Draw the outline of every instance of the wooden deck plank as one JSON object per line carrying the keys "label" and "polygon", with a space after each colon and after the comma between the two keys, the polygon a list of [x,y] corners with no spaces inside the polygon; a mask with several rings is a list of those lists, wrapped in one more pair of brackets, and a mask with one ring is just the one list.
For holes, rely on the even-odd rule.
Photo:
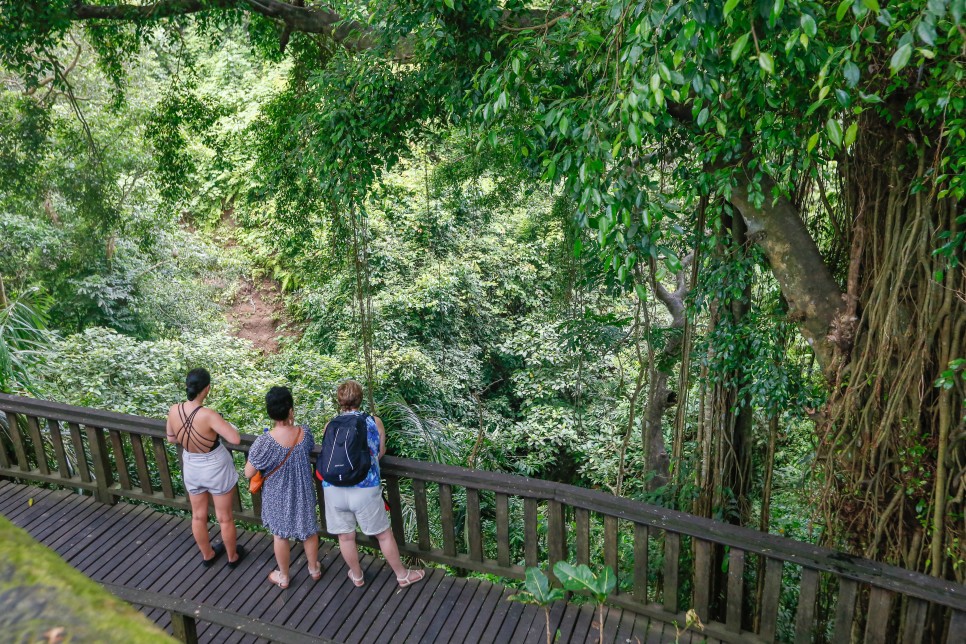
{"label": "wooden deck plank", "polygon": [[473,579],[460,579],[462,590],[457,596],[455,592],[449,593],[424,634],[421,641],[428,642],[436,642],[447,637],[455,629],[470,603],[471,599],[475,594],[479,586],[479,580]]}
{"label": "wooden deck plank", "polygon": [[[239,542],[249,551],[240,569],[227,568],[225,555],[213,568],[203,568],[191,533],[189,516],[156,511],[152,506],[123,503],[108,505],[69,490],[54,490],[0,480],[0,512],[12,514],[14,522],[95,580],[177,596],[348,643],[380,641],[470,644],[501,642],[546,642],[546,628],[542,609],[506,601],[516,591],[485,580],[448,577],[442,569],[428,568],[426,580],[406,589],[398,589],[394,574],[380,555],[366,554],[362,558],[368,581],[361,590],[351,586],[337,546],[324,542],[319,545],[324,578],[316,583],[307,575],[304,551],[300,544],[292,550],[292,583],[287,590],[272,588],[264,578],[275,565],[271,534],[239,530]],[[598,640],[594,605],[575,606],[561,602],[551,608],[551,633],[561,632],[560,642],[588,642]],[[648,641],[660,641],[665,626],[617,609],[608,610],[604,641],[624,644],[640,631]],[[201,642],[257,642],[254,637],[202,622],[197,624]],[[170,617],[163,611],[142,610],[162,628],[170,627]],[[218,525],[212,522],[209,533],[213,543],[220,542]]]}
{"label": "wooden deck plank", "polygon": [[459,615],[459,620],[447,631],[445,629],[440,640],[440,644],[451,642],[455,644],[463,644],[475,620],[486,605],[494,586],[491,582],[483,580],[478,584],[473,595],[465,608]]}
{"label": "wooden deck plank", "polygon": [[459,592],[465,579],[461,579],[445,576],[436,590],[432,594],[426,593],[421,594],[407,618],[393,638],[393,642],[406,642],[413,643],[427,641],[423,639],[423,635],[432,623],[432,619],[442,614],[446,615],[453,605],[447,603],[454,594]]}
{"label": "wooden deck plank", "polygon": [[500,585],[485,581],[481,584],[481,590],[487,590],[478,611],[472,618],[468,620],[465,626],[461,623],[449,640],[455,644],[476,644],[482,635],[491,616],[502,596],[504,588]]}

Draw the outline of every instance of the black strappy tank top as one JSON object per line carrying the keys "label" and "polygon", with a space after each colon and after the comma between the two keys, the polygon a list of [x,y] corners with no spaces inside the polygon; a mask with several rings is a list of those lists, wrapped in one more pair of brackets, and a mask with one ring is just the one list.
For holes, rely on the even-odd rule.
{"label": "black strappy tank top", "polygon": [[[184,408],[185,403],[181,403],[178,408],[179,417],[182,421],[182,425],[180,429],[177,433],[178,440],[186,450],[190,444],[198,450],[196,453],[208,453],[212,451],[220,445],[219,437],[216,435],[214,439],[210,439],[203,436],[193,427],[193,421],[195,416],[202,406],[200,405],[188,414],[185,413]],[[186,440],[181,440],[183,436]]]}

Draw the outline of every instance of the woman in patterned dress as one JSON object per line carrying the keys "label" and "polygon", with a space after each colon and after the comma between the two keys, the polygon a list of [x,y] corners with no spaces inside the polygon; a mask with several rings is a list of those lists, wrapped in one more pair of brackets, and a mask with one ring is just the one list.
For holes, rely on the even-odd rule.
{"label": "woman in patterned dress", "polygon": [[302,540],[310,576],[317,581],[322,577],[318,554],[319,543],[318,536],[319,526],[316,513],[316,493],[309,456],[314,446],[314,439],[308,427],[294,425],[294,403],[290,389],[283,387],[273,387],[266,395],[266,405],[269,416],[274,422],[274,427],[257,438],[250,448],[244,476],[250,478],[260,469],[265,477],[262,489],[262,523],[274,536],[274,552],[278,567],[269,574],[269,581],[281,588],[287,588],[290,580],[290,539]]}

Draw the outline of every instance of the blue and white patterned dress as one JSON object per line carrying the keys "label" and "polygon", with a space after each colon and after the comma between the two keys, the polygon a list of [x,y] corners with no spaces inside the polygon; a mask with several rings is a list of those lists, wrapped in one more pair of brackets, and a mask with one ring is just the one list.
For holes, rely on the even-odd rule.
{"label": "blue and white patterned dress", "polygon": [[[265,480],[262,489],[262,523],[274,535],[285,538],[292,538],[302,541],[319,532],[316,490],[309,456],[315,444],[312,434],[308,427],[302,425],[303,437],[300,443],[296,445],[287,461]],[[250,449],[248,459],[254,467],[267,474],[282,462],[290,448],[281,445],[267,432],[255,439]]]}

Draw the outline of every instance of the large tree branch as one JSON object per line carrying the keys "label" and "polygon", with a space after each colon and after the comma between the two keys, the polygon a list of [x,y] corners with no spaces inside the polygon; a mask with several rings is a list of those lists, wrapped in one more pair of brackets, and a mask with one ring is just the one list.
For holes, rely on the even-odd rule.
{"label": "large tree branch", "polygon": [[756,242],[764,251],[789,307],[789,317],[798,322],[802,333],[813,349],[820,364],[827,370],[833,365],[834,345],[841,342],[838,337],[839,327],[848,322],[842,319],[844,305],[843,294],[824,261],[816,244],[794,206],[784,196],[771,203],[775,182],[765,174],[759,181],[765,200],[761,207],[755,206],[749,195],[751,180],[742,175],[733,189],[731,202],[740,212],[748,227],[748,237]]}
{"label": "large tree branch", "polygon": [[[343,47],[352,51],[370,50],[378,45],[382,35],[365,23],[353,20],[346,20],[334,10],[324,6],[300,6],[305,3],[292,3],[275,0],[159,0],[151,4],[141,5],[136,4],[92,5],[80,3],[73,5],[69,18],[73,20],[92,20],[141,21],[168,18],[214,10],[236,9],[249,11],[280,23],[289,32],[300,32],[324,35]],[[500,20],[500,28],[509,31],[519,31],[525,29],[548,29],[558,21],[567,17],[570,13],[550,12],[543,10],[527,10],[513,11],[503,10]],[[411,44],[403,43],[396,47],[397,58],[411,56]]]}

